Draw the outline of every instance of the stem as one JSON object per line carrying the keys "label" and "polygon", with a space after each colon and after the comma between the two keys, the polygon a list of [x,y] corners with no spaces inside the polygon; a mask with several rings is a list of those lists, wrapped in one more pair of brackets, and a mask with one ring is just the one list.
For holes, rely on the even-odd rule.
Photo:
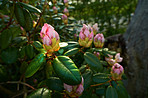
{"label": "stem", "polygon": [[[25,84],[23,87],[23,89],[25,93],[24,94],[24,98],[28,97],[27,96],[27,89]],[[23,80],[24,84],[26,80],[24,76]]]}
{"label": "stem", "polygon": [[92,87],[99,86],[110,82],[113,80],[110,80],[106,82],[93,85],[90,86]]}
{"label": "stem", "polygon": [[0,83],[1,84],[5,84],[5,83],[10,84],[19,84],[17,83],[28,86],[29,87],[34,90],[36,90],[34,87],[24,82],[18,81],[8,81],[4,83],[2,83]]}

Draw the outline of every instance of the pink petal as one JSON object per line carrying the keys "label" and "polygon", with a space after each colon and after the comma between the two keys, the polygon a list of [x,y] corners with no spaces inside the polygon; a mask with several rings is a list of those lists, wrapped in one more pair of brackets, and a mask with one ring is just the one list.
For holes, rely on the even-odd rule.
{"label": "pink petal", "polygon": [[73,86],[69,85],[68,85],[64,83],[64,89],[68,91],[69,92],[71,92],[73,88]]}
{"label": "pink petal", "polygon": [[46,34],[43,38],[43,44],[48,45],[48,46],[52,44],[51,40]]}
{"label": "pink petal", "polygon": [[85,39],[85,35],[81,32],[80,32],[79,36],[83,41]]}

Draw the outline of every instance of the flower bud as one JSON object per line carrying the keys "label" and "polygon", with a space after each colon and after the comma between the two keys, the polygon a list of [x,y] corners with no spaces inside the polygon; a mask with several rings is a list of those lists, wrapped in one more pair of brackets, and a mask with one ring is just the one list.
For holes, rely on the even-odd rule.
{"label": "flower bud", "polygon": [[120,53],[117,53],[115,56],[115,61],[118,62],[122,62],[123,58],[121,56],[120,58]]}
{"label": "flower bud", "polygon": [[68,6],[68,0],[64,0],[64,3],[67,8]]}
{"label": "flower bud", "polygon": [[98,31],[99,30],[98,25],[96,22],[93,26],[93,32],[95,36]]}
{"label": "flower bud", "polygon": [[69,12],[67,8],[64,8],[64,11],[63,11],[66,16],[69,16]]}
{"label": "flower bud", "polygon": [[94,52],[94,56],[95,54],[98,58],[99,60],[100,58],[100,53],[98,52]]}
{"label": "flower bud", "polygon": [[114,80],[121,80],[122,74],[124,73],[124,69],[123,68],[120,64],[116,63],[112,66],[111,73],[113,81]]}
{"label": "flower bud", "polygon": [[99,34],[101,33],[97,34],[94,38],[94,44],[96,48],[102,48],[104,44],[105,39],[104,38],[103,34]]}
{"label": "flower bud", "polygon": [[93,33],[92,28],[88,27],[87,25],[83,24],[83,27],[80,32],[79,37],[79,42],[80,46],[86,47],[90,47],[90,46],[92,43],[93,37]]}
{"label": "flower bud", "polygon": [[60,48],[59,43],[60,39],[58,34],[51,25],[50,25],[46,23],[45,23],[41,30],[40,35],[41,38],[43,42],[43,46],[45,50],[49,53],[51,53],[55,51],[58,51]]}
{"label": "flower bud", "polygon": [[82,76],[82,82],[78,85],[73,86],[69,85],[68,85],[64,83],[64,88],[70,97],[76,97],[80,96],[83,92],[84,90],[83,86],[84,80]]}
{"label": "flower bud", "polygon": [[57,8],[54,6],[53,5],[53,10],[55,14],[58,12]]}
{"label": "flower bud", "polygon": [[66,15],[64,13],[62,16],[62,20],[64,24],[67,24],[68,23],[68,19]]}

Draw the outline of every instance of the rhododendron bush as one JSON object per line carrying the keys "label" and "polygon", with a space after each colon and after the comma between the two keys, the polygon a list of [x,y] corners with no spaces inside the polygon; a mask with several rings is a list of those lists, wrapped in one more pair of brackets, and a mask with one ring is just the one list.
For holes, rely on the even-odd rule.
{"label": "rhododendron bush", "polygon": [[[128,94],[123,84],[122,79],[126,79],[126,76],[124,74],[124,69],[121,63],[123,59],[121,55],[104,47],[105,39],[103,33],[99,32],[99,28],[97,23],[93,25],[86,24],[82,24],[79,33],[74,32],[74,29],[80,27],[75,24],[74,26],[68,25],[74,22],[69,20],[71,7],[68,0],[64,0],[60,2],[55,0],[50,1],[38,2],[36,6],[33,6],[26,1],[22,0],[18,1],[16,0],[14,1],[8,1],[2,4],[10,9],[9,15],[4,13],[0,14],[2,18],[2,20],[6,20],[6,25],[1,26],[0,33],[0,83],[2,86],[0,89],[4,89],[2,96],[5,97],[21,97],[36,98],[40,97],[47,98],[53,97],[60,98],[68,98],[72,97],[79,98],[96,98],[100,97],[113,98],[129,98]],[[49,12],[50,16],[45,15]],[[72,36],[71,38],[68,36]]]}

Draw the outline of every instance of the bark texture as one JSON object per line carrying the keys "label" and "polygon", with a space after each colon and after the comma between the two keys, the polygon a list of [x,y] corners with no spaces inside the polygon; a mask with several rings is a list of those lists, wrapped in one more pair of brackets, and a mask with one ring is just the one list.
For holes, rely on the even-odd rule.
{"label": "bark texture", "polygon": [[128,80],[127,89],[131,97],[132,98],[147,98],[148,86],[148,0],[139,0],[138,3],[135,13],[135,14],[132,19],[128,27],[126,32],[123,37],[124,37],[125,42],[126,46],[126,51],[128,56],[127,69],[127,74]]}

